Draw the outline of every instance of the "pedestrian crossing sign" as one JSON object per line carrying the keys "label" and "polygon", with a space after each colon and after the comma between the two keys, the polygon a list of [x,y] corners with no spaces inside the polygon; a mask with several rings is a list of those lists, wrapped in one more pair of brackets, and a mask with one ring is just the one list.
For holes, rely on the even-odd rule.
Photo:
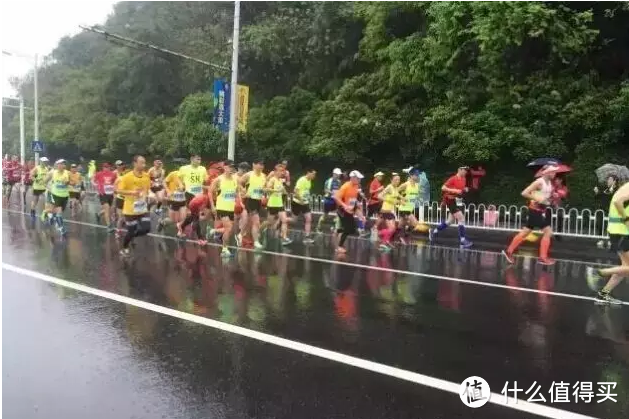
{"label": "pedestrian crossing sign", "polygon": [[44,145],[42,141],[38,140],[33,140],[31,145],[32,149],[32,152],[36,153],[40,153],[44,151]]}

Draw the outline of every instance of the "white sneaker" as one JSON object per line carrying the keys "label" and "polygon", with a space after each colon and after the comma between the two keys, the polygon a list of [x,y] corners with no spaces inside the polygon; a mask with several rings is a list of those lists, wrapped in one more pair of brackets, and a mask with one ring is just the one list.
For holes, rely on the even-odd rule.
{"label": "white sneaker", "polygon": [[603,240],[599,240],[596,244],[598,248],[602,248],[601,249],[603,248],[605,243],[604,242]]}

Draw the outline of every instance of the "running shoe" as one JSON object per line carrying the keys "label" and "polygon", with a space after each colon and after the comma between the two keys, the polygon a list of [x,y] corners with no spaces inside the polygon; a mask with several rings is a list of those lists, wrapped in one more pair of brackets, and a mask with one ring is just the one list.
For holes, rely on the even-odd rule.
{"label": "running shoe", "polygon": [[469,240],[465,238],[460,242],[460,246],[464,248],[468,248],[472,247],[473,244],[474,243]]}
{"label": "running shoe", "polygon": [[231,251],[226,247],[223,247],[221,252],[221,256],[224,257],[231,257],[232,255]]}
{"label": "running shoe", "polygon": [[599,305],[603,305],[607,304],[614,305],[619,305],[623,302],[619,300],[612,297],[609,293],[610,292],[605,292],[601,290],[602,291],[599,291],[596,298],[595,303]]}
{"label": "running shoe", "polygon": [[399,242],[403,245],[407,245],[408,243],[407,239],[405,237],[401,236],[399,238]]}
{"label": "running shoe", "polygon": [[303,243],[306,244],[311,244],[315,242],[315,241],[311,236],[307,236],[303,239]]}
{"label": "running shoe", "polygon": [[254,243],[254,247],[256,250],[260,250],[264,249],[264,247],[259,241],[255,241]]}
{"label": "running shoe", "polygon": [[502,253],[502,256],[506,259],[509,264],[515,264],[515,259],[513,254],[509,253],[505,250],[504,250],[500,253]]}
{"label": "running shoe", "polygon": [[120,250],[120,255],[124,257],[126,257],[130,256],[130,250],[128,248],[124,248]]}
{"label": "running shoe", "polygon": [[392,250],[392,246],[390,244],[386,243],[381,243],[379,246],[379,250],[383,252],[388,252]]}
{"label": "running shoe", "polygon": [[238,233],[235,237],[236,243],[238,247],[242,247],[243,237],[241,233]]}
{"label": "running shoe", "polygon": [[283,238],[281,244],[285,246],[291,244],[292,242],[293,241],[289,238],[285,238],[284,240]]}
{"label": "running shoe", "polygon": [[600,288],[599,283],[604,279],[600,274],[598,269],[593,267],[588,266],[586,269],[586,277],[588,286],[591,290],[596,291]]}
{"label": "running shoe", "polygon": [[547,266],[551,266],[555,264],[556,263],[554,259],[550,258],[539,258],[538,261],[539,264]]}
{"label": "running shoe", "polygon": [[436,237],[436,233],[431,229],[430,228],[428,232],[429,234],[429,242],[432,243],[433,243]]}

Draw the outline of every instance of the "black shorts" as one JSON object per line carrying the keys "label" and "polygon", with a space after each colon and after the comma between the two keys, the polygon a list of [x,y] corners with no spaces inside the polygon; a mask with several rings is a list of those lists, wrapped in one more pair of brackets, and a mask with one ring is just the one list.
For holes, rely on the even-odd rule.
{"label": "black shorts", "polygon": [[157,187],[152,187],[150,188],[151,192],[156,193],[157,193],[165,188],[162,186],[155,186]]}
{"label": "black shorts", "polygon": [[53,204],[55,208],[59,207],[64,211],[65,211],[68,201],[69,197],[60,197],[51,193],[49,193],[49,200],[51,204]]}
{"label": "black shorts", "polygon": [[69,192],[69,198],[72,199],[80,199],[80,192],[76,192],[72,191],[73,192]]}
{"label": "black shorts", "polygon": [[33,193],[34,196],[39,196],[46,192],[46,190],[44,189],[33,189],[32,193]]}
{"label": "black shorts", "polygon": [[124,199],[122,198],[116,197],[115,200],[115,205],[116,209],[121,210],[123,209],[124,203]]}
{"label": "black shorts", "polygon": [[151,223],[151,219],[149,213],[143,213],[145,214],[129,215],[124,215],[124,220],[127,227],[136,226],[146,229],[148,231],[150,231]]}
{"label": "black shorts", "polygon": [[611,247],[612,251],[620,253],[624,253],[629,252],[629,236],[625,235],[620,235],[610,234],[609,238],[610,238]]}
{"label": "black shorts", "polygon": [[312,211],[311,210],[308,204],[300,204],[293,201],[291,207],[291,211],[294,216],[298,216],[302,214],[304,214],[304,215],[308,214]]}
{"label": "black shorts", "polygon": [[384,219],[385,220],[395,220],[396,218],[396,217],[395,213],[391,212],[380,212],[379,214],[380,218]]}
{"label": "black shorts", "polygon": [[546,211],[538,211],[530,209],[528,211],[526,227],[532,230],[543,229],[551,225],[551,219],[548,215]]}
{"label": "black shorts", "polygon": [[217,210],[217,218],[220,219],[224,218],[228,218],[232,221],[234,220],[235,216],[234,211],[229,211]]}
{"label": "black shorts", "polygon": [[285,211],[285,208],[283,207],[271,207],[267,206],[267,210],[269,215],[275,216],[279,214],[281,212]]}
{"label": "black shorts", "polygon": [[337,210],[338,207],[336,201],[331,201],[326,199],[324,202],[324,214],[326,214]]}
{"label": "black shorts", "polygon": [[349,214],[342,210],[338,210],[337,214],[339,218],[339,225],[340,227],[338,231],[350,235],[354,235],[357,233],[357,229],[356,220],[353,214]]}
{"label": "black shorts", "polygon": [[415,213],[412,211],[406,211],[400,210],[399,209],[398,214],[400,218],[407,217]]}
{"label": "black shorts", "polygon": [[262,210],[262,205],[261,200],[250,198],[245,198],[244,201],[244,206],[247,212],[250,213],[258,213]]}
{"label": "black shorts", "polygon": [[464,208],[463,206],[457,206],[456,201],[450,201],[446,203],[448,209],[450,213],[451,214],[455,214],[458,212],[462,212]]}
{"label": "black shorts", "polygon": [[168,203],[170,210],[175,211],[179,211],[182,207],[186,206],[186,202],[184,201],[173,201],[169,200]]}
{"label": "black shorts", "polygon": [[101,205],[107,204],[110,206],[112,206],[114,197],[113,194],[99,194],[99,200]]}
{"label": "black shorts", "polygon": [[379,214],[380,211],[382,206],[382,202],[376,202],[378,203],[373,203],[368,205],[367,207],[368,215],[371,216]]}

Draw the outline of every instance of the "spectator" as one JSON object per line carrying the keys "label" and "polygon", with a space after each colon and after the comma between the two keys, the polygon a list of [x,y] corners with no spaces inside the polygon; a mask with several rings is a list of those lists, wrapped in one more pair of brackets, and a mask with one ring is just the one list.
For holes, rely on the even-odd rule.
{"label": "spectator", "polygon": [[485,226],[490,227],[496,227],[498,219],[498,212],[495,205],[491,204],[488,208],[487,211],[484,212],[483,217],[483,221]]}
{"label": "spectator", "polygon": [[485,169],[479,165],[471,167],[470,174],[471,180],[470,184],[471,186],[468,195],[468,203],[472,203],[477,204],[480,202],[480,188],[481,180],[486,174]]}
{"label": "spectator", "polygon": [[[595,219],[596,225],[596,235],[602,236],[606,234],[605,230],[603,228],[603,221],[604,215],[607,211],[610,205],[612,196],[615,193],[619,186],[618,178],[614,176],[609,176],[606,181],[606,188],[602,191],[596,186],[594,187],[594,191],[599,208],[603,210],[603,213],[598,212]],[[607,246],[609,249],[610,245],[610,240],[599,240],[596,245],[600,248]]]}
{"label": "spectator", "polygon": [[[556,232],[561,233],[564,231],[564,221],[565,211],[557,211],[559,207],[563,207],[565,201],[568,196],[569,192],[567,185],[565,183],[565,178],[561,175],[557,175],[553,181],[553,191],[550,200],[551,207],[554,208],[557,215],[557,226],[555,230]],[[560,235],[555,238],[560,241],[562,238]],[[549,216],[552,214],[548,214]]]}

